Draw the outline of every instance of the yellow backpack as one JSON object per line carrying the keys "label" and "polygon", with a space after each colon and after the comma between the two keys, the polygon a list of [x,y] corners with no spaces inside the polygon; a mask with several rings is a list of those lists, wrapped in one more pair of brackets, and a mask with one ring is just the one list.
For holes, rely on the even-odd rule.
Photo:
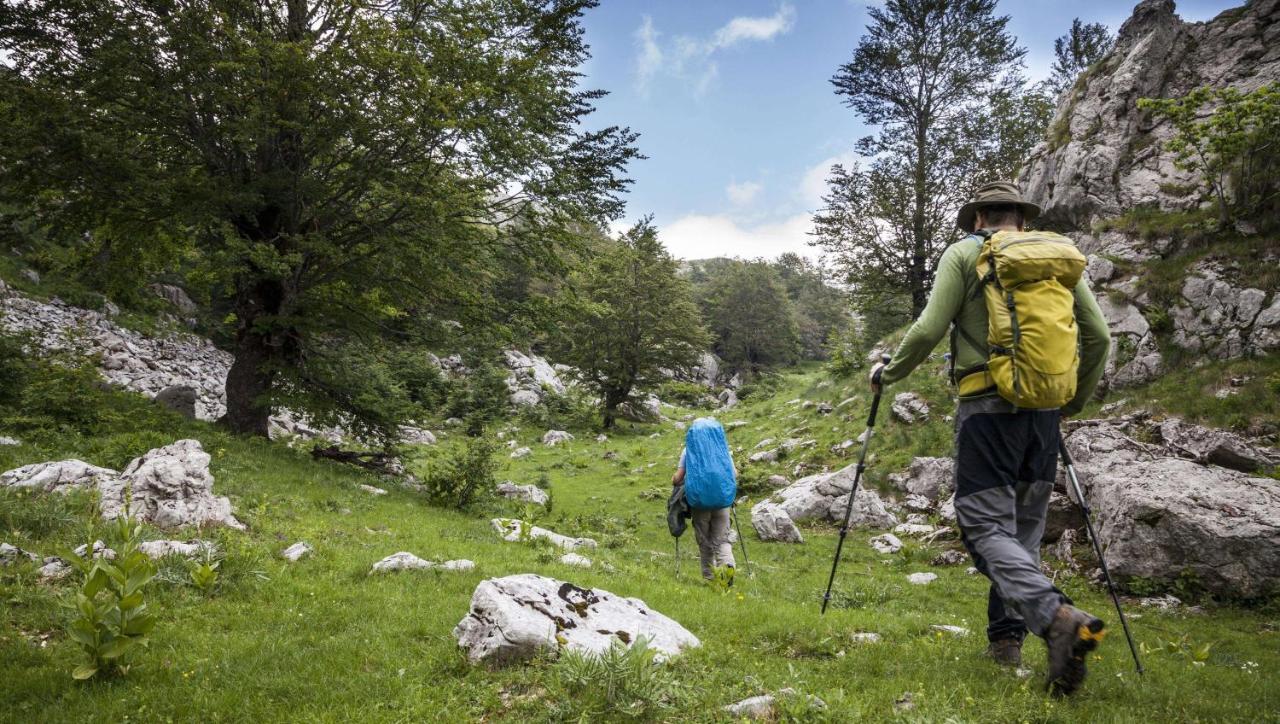
{"label": "yellow backpack", "polygon": [[985,368],[960,380],[960,391],[995,387],[1001,396],[1021,409],[1053,409],[1064,405],[1075,397],[1079,361],[1073,290],[1085,270],[1086,260],[1070,239],[1057,233],[1041,231],[1001,231],[994,233],[980,231],[983,240],[977,261],[977,272],[989,317],[988,332],[989,358]]}

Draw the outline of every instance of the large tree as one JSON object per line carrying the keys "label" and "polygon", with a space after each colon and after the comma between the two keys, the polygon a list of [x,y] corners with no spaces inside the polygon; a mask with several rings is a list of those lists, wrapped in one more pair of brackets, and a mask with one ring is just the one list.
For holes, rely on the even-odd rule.
{"label": "large tree", "polygon": [[656,229],[649,219],[644,219],[615,241],[598,245],[596,253],[571,275],[562,297],[562,319],[557,336],[557,359],[576,368],[578,377],[600,396],[604,428],[612,427],[620,405],[636,400],[637,395],[667,380],[670,371],[687,371],[698,363],[710,340],[701,322],[689,282],[677,275],[677,265],[659,241]]}
{"label": "large tree", "polygon": [[881,7],[869,9],[871,20],[851,59],[831,79],[837,93],[867,124],[880,127],[878,133],[856,144],[863,163],[833,168],[824,207],[815,217],[815,244],[821,246],[846,273],[867,306],[885,297],[906,296],[913,316],[923,309],[942,250],[955,239],[954,212],[976,183],[1007,173],[1039,136],[1039,131],[1012,144],[996,140],[1005,124],[1017,124],[1001,106],[1022,103],[1024,82],[1018,71],[1025,52],[1007,30],[1008,17],[995,15],[995,0],[889,0]]}
{"label": "large tree", "polygon": [[549,262],[569,220],[616,217],[635,136],[626,129],[587,130],[583,124],[600,92],[581,89],[578,68],[587,57],[580,17],[596,0],[117,0],[35,0],[8,4],[0,18],[0,44],[10,68],[0,78],[0,195],[36,206],[35,215],[52,230],[72,231],[84,254],[121,276],[182,264],[188,280],[204,289],[215,307],[223,308],[234,361],[227,382],[227,422],[236,431],[266,435],[271,405],[285,395],[300,401],[348,399],[343,350],[375,350],[380,341],[443,308],[466,311],[497,259],[515,257]]}
{"label": "large tree", "polygon": [[1083,24],[1079,18],[1074,18],[1068,32],[1056,39],[1054,44],[1055,60],[1051,69],[1051,75],[1047,82],[1055,97],[1073,85],[1080,73],[1103,58],[1111,49],[1114,39],[1105,25],[1094,23]]}

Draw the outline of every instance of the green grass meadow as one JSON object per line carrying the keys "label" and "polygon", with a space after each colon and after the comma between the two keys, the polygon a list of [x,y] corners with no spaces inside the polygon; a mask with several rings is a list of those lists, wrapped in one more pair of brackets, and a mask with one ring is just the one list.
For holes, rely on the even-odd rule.
{"label": "green grass meadow", "polygon": [[[212,456],[216,493],[229,496],[248,531],[147,531],[147,537],[213,537],[225,555],[217,585],[206,594],[188,583],[185,563],[169,560],[149,588],[149,608],[161,618],[148,648],[131,656],[128,675],[78,683],[69,676],[82,654],[63,632],[76,583],[41,584],[33,564],[0,567],[0,720],[15,722],[195,721],[224,722],[610,721],[633,717],[661,721],[723,721],[723,705],[788,686],[826,701],[825,710],[794,702],[782,707],[781,718],[809,721],[1263,721],[1280,719],[1280,610],[1274,602],[1246,608],[1204,602],[1200,611],[1129,608],[1148,674],[1137,677],[1105,592],[1066,571],[1056,578],[1068,595],[1112,624],[1111,634],[1090,663],[1091,676],[1079,696],[1060,702],[1043,693],[1044,646],[1028,640],[1025,679],[983,658],[987,581],[956,566],[934,568],[929,561],[954,541],[881,556],[866,541],[881,531],[855,530],[847,540],[833,608],[820,617],[819,604],[837,537],[833,528],[806,528],[804,545],[761,544],[749,526],[749,504],[739,511],[753,571],[728,590],[701,583],[691,531],[683,540],[679,576],[664,518],[665,497],[683,436],[673,423],[625,425],[598,444],[593,430],[575,430],[577,440],[551,449],[538,442],[544,430],[525,425],[513,434],[534,453],[515,461],[501,448],[498,479],[549,485],[554,504],[534,521],[561,533],[597,537],[593,569],[568,568],[548,547],[501,541],[488,524],[493,515],[525,515],[523,505],[490,501],[467,513],[429,506],[420,495],[348,466],[312,461],[303,448],[235,438],[211,426],[141,411],[92,437],[51,433],[0,450],[0,469],[72,456],[115,467],[150,448],[183,437],[197,437]],[[565,662],[548,658],[499,670],[468,664],[451,635],[481,579],[531,571],[641,599],[698,635],[703,646],[656,668],[654,694],[632,706],[574,678]],[[869,400],[860,383],[827,380],[816,367],[781,376],[772,390],[761,388],[720,419],[748,423],[730,431],[746,491],[757,501],[769,474],[846,466],[857,448],[833,453],[832,445],[862,432]],[[49,556],[105,532],[87,496],[36,496],[0,494],[0,540]],[[908,427],[881,417],[868,483],[876,487],[916,455],[948,455],[950,402],[937,361],[908,383],[934,406],[929,423]],[[475,571],[369,575],[371,564],[400,550],[436,561],[466,557],[478,563]],[[818,444],[774,464],[749,465],[744,457],[767,437],[812,437]],[[463,440],[451,432],[435,447],[415,450],[410,466],[422,470]],[[296,564],[280,560],[279,551],[302,539],[316,551]],[[827,416],[792,400],[850,401]],[[905,576],[922,570],[939,574],[930,586],[910,585]],[[934,623],[967,627],[964,637],[934,631]],[[123,411],[142,409],[129,395],[113,395]],[[880,633],[879,643],[855,643],[856,632]],[[378,498],[358,489],[363,483],[390,490]],[[702,412],[675,408],[672,419]],[[1092,553],[1081,546],[1076,558],[1091,561]]]}

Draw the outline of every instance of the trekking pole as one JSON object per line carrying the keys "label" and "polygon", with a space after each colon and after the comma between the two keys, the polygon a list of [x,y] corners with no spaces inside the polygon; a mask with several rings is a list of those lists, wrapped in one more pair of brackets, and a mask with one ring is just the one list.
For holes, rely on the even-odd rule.
{"label": "trekking pole", "polygon": [[680,564],[679,541],[679,537],[673,538],[675,546],[675,575],[678,580],[680,577]]}
{"label": "trekking pole", "polygon": [[745,542],[740,529],[736,515],[736,500],[734,504],[731,508],[731,515],[733,523],[740,545],[748,576],[754,578],[753,574],[747,553]]}
{"label": "trekking pole", "polygon": [[1144,670],[1139,660],[1139,656],[1116,589],[1106,564],[1100,542],[1093,527],[1091,511],[1082,490],[1063,436],[1059,430],[1059,450],[1077,501],[1083,511],[1087,531],[1102,571],[1107,586],[1116,609],[1134,661],[1137,673],[1143,676]]}
{"label": "trekking pole", "polygon": [[[827,587],[823,597],[820,614],[824,614],[829,602],[834,581],[844,542],[849,528],[853,507],[861,476],[865,468],[865,462],[869,444],[874,432],[874,427],[883,388],[878,388],[873,398],[869,414],[861,452],[855,472],[854,478],[838,540]],[[885,354],[881,358],[882,365],[888,365],[891,359],[889,355]],[[879,384],[878,376],[874,381]]]}

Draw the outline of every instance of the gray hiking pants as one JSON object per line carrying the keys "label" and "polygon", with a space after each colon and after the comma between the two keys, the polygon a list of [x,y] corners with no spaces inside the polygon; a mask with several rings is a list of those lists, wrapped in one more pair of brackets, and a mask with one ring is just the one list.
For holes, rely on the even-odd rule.
{"label": "gray hiking pants", "polygon": [[731,524],[729,507],[724,509],[707,510],[693,509],[691,519],[692,525],[698,546],[702,575],[704,579],[711,579],[713,566],[735,566],[730,535]]}
{"label": "gray hiking pants", "polygon": [[988,637],[991,641],[1010,638],[1022,640],[1027,630],[1044,637],[1055,611],[1068,600],[1040,569],[1040,545],[1056,470],[1059,415],[1058,410],[1013,410],[1013,406],[998,397],[962,401],[957,412],[956,459],[956,513],[963,540],[979,571],[992,581],[988,604]]}

